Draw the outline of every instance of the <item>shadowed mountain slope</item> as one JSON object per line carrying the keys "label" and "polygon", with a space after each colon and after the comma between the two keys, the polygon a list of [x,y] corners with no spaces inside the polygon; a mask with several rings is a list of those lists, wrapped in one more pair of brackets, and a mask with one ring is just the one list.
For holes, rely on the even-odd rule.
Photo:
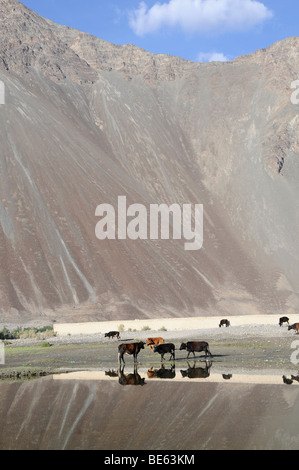
{"label": "shadowed mountain slope", "polygon": [[[299,107],[291,103],[291,83],[296,79],[299,68],[299,38],[291,38],[275,44],[269,48],[228,63],[200,64],[169,56],[151,54],[132,45],[118,46],[42,18],[15,0],[0,0],[0,79],[5,83],[5,105],[0,105],[0,321],[20,322],[35,319],[65,321],[111,320],[149,317],[294,312],[298,308],[299,276],[298,250],[299,136]],[[102,203],[117,205],[117,196],[126,196],[129,204],[204,204],[204,243],[201,251],[184,251],[184,241],[118,240],[100,241],[95,237],[96,207]]]}

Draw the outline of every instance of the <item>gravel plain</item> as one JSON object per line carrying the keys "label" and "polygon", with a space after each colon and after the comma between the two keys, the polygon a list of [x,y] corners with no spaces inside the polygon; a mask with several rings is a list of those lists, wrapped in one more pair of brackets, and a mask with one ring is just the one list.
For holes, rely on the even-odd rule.
{"label": "gravel plain", "polygon": [[[257,339],[279,339],[288,341],[296,339],[298,335],[295,334],[294,330],[289,331],[287,325],[280,327],[277,325],[266,324],[264,325],[254,325],[234,326],[218,328],[211,328],[188,330],[146,331],[134,331],[136,332],[125,331],[120,333],[120,341],[145,340],[150,337],[162,336],[166,342],[171,340],[184,341],[197,339],[202,340],[208,339],[214,341],[248,340]],[[73,344],[104,343],[111,344],[113,340],[105,338],[104,334],[80,334],[78,335],[68,335],[54,336],[49,338],[43,337],[39,340],[33,339],[19,339],[11,341],[11,346],[29,346],[37,345],[48,339],[50,343],[54,345]]]}

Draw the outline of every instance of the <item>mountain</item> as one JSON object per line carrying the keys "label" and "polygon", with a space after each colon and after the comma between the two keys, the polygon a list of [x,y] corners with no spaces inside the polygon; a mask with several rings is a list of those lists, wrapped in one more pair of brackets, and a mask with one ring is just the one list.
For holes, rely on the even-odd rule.
{"label": "mountain", "polygon": [[[0,77],[5,87],[5,103],[0,109],[0,322],[57,321],[89,321],[157,317],[270,313],[295,313],[299,306],[298,220],[299,170],[299,107],[291,103],[291,83],[299,77],[299,38],[289,38],[268,48],[226,63],[196,63],[161,54],[155,55],[131,45],[119,46],[44,19],[15,0],[0,0]],[[183,240],[98,240],[95,235],[97,205],[104,203],[117,207],[118,196],[126,196],[129,204],[204,204],[204,238],[202,250],[185,251]]]}

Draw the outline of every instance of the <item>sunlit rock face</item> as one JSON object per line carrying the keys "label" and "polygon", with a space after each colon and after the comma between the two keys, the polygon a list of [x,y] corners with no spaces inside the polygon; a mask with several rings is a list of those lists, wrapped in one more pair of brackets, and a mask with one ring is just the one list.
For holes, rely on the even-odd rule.
{"label": "sunlit rock face", "polygon": [[[5,86],[5,104],[0,106],[0,273],[1,321],[20,322],[32,319],[70,321],[178,316],[295,312],[298,307],[298,234],[299,106],[291,102],[292,84],[297,78],[299,67],[299,38],[291,38],[233,62],[200,64],[169,56],[151,54],[132,45],[118,46],[42,18],[15,0],[1,0],[0,5],[0,78]],[[98,240],[95,235],[95,208],[103,202],[116,206],[119,196],[126,196],[129,204],[204,204],[204,240],[202,249],[186,252],[183,240]]]}

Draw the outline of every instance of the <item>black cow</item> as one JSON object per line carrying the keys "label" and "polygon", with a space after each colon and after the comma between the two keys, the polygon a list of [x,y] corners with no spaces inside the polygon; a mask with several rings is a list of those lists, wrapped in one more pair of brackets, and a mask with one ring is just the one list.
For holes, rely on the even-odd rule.
{"label": "black cow", "polygon": [[188,352],[187,359],[188,359],[191,352],[192,352],[194,356],[195,358],[195,352],[200,352],[204,351],[205,353],[205,358],[206,358],[208,354],[209,356],[213,357],[209,349],[209,345],[207,342],[201,341],[191,341],[186,343],[182,343],[180,347],[180,351],[186,349]]}
{"label": "black cow", "polygon": [[171,360],[172,357],[174,361],[175,359],[175,345],[172,343],[164,343],[166,344],[161,344],[154,347],[154,353],[158,352],[161,356],[161,361],[164,360],[164,356],[166,353],[170,353],[170,355],[171,355],[169,360]]}
{"label": "black cow", "polygon": [[289,325],[289,318],[285,316],[283,318],[282,316],[279,320],[279,325],[280,327],[284,324],[282,323],[288,323]]}
{"label": "black cow", "polygon": [[106,337],[110,338],[108,339],[116,337],[119,339],[120,339],[120,335],[118,331],[111,331],[107,333],[106,332],[105,337]]}
{"label": "black cow", "polygon": [[229,327],[230,325],[230,324],[229,320],[225,319],[222,319],[220,322],[219,327],[221,328],[223,326]]}
{"label": "black cow", "polygon": [[118,350],[118,359],[120,364],[121,362],[125,363],[124,358],[123,359],[124,354],[133,355],[134,357],[134,362],[137,362],[137,357],[141,349],[144,349],[144,344],[145,344],[142,340],[141,342],[133,343],[126,343],[119,345]]}

